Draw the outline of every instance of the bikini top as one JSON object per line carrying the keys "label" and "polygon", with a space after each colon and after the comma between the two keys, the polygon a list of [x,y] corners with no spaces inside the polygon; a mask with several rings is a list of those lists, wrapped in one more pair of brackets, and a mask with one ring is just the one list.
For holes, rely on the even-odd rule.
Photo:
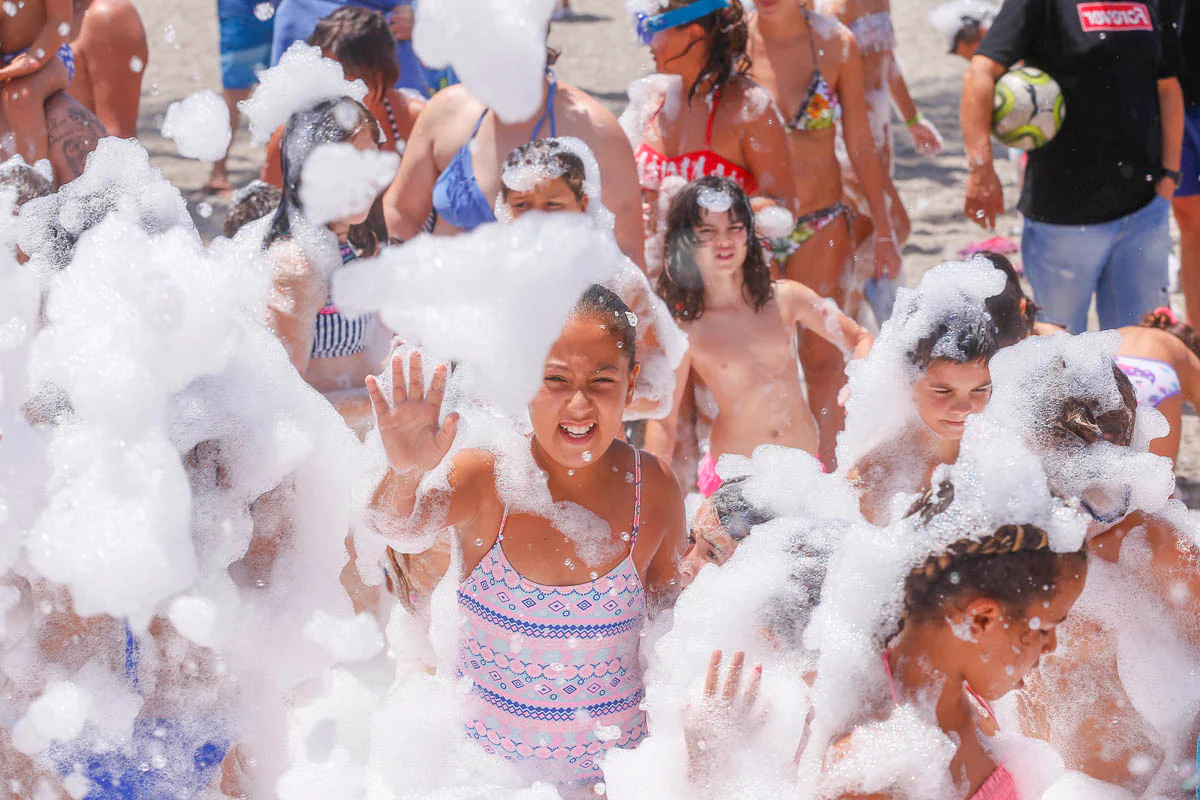
{"label": "bikini top", "polygon": [[[718,175],[731,179],[750,195],[757,193],[758,187],[754,176],[746,169],[724,158],[711,149],[711,139],[713,123],[719,102],[720,90],[714,92],[707,123],[705,143],[707,149],[668,157],[643,142],[639,146],[635,154],[639,175],[639,184],[645,189],[655,191],[661,188],[663,177],[678,176],[689,182],[708,175]],[[665,105],[665,98],[650,119],[654,119]]]}
{"label": "bikini top", "polygon": [[[356,316],[350,316],[340,313],[329,296],[324,306],[317,314],[311,355],[312,359],[341,357],[355,355],[365,350],[367,334],[373,313]],[[343,265],[355,259],[357,255],[348,243],[340,243],[340,252]]]}
{"label": "bikini top", "polygon": [[878,12],[857,18],[848,26],[853,34],[859,47],[860,53],[865,56],[874,55],[894,50],[896,46],[896,37],[892,18],[889,12]]}
{"label": "bikini top", "polygon": [[[481,190],[474,172],[470,147],[489,109],[485,108],[466,143],[458,150],[448,165],[438,177],[433,188],[433,209],[437,216],[464,231],[469,231],[485,223],[495,221],[493,206]],[[534,129],[531,140],[536,139],[544,123],[549,120],[551,137],[556,136],[556,123],[553,109],[556,90],[556,79],[552,71],[548,71],[549,87],[546,108]]]}
{"label": "bikini top", "polygon": [[804,9],[805,18],[809,23],[809,37],[813,61],[813,73],[808,86],[805,98],[788,124],[789,129],[795,131],[810,132],[832,128],[841,119],[842,109],[837,94],[824,78],[820,69],[814,31],[811,22],[811,17],[808,11]]}

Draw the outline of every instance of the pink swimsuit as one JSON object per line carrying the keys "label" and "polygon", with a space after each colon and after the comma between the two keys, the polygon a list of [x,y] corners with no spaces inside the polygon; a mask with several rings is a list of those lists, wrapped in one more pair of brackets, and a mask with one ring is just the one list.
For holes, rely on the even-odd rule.
{"label": "pink swimsuit", "polygon": [[631,556],[639,531],[642,480],[639,452],[635,450],[634,506],[629,555],[608,574],[587,583],[570,586],[552,586],[535,583],[520,575],[507,559],[502,546],[507,507],[496,543],[458,589],[458,604],[464,619],[460,640],[459,671],[474,682],[467,703],[466,732],[487,751],[521,763],[531,777],[559,784],[594,784],[604,779],[597,762],[610,747],[634,747],[646,734],[646,714],[639,707],[644,695],[639,657],[640,638],[645,616],[644,589]]}
{"label": "pink swimsuit", "polygon": [[[998,766],[981,787],[967,800],[1020,800],[1013,777],[1003,766]],[[890,651],[884,653],[883,659],[893,702],[899,704],[899,697],[895,687],[889,658]],[[995,714],[986,700],[972,689],[969,684],[964,683],[964,688],[995,722]]]}

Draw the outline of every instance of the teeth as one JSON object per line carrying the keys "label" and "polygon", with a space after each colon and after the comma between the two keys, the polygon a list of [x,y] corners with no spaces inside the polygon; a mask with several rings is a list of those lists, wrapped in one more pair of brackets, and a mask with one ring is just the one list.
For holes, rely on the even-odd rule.
{"label": "teeth", "polygon": [[595,425],[593,424],[589,424],[585,426],[579,426],[562,424],[561,427],[573,436],[583,436],[589,433]]}

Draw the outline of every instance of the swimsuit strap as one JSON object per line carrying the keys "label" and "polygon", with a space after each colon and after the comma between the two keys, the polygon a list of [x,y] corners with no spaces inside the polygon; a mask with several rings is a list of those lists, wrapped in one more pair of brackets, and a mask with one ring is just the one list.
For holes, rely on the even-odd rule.
{"label": "swimsuit strap", "polygon": [[809,29],[809,36],[813,62],[813,71],[804,100],[799,106],[788,127],[793,130],[806,130],[802,122],[804,116],[818,91],[823,78],[819,66],[818,53],[815,42],[815,32],[811,22],[810,13],[807,8],[802,7],[802,11]]}
{"label": "swimsuit strap", "polygon": [[548,117],[550,125],[550,133],[551,137],[556,137],[556,122],[553,108],[556,92],[557,82],[556,77],[553,71],[548,69],[547,74],[549,85],[546,107],[543,113],[533,131],[531,140],[538,138],[538,134]]}
{"label": "swimsuit strap", "polygon": [[382,102],[388,119],[389,125],[393,134],[393,141],[398,148],[401,139],[399,130],[391,103],[387,96],[385,95]]}
{"label": "swimsuit strap", "polygon": [[812,24],[810,11],[806,7],[801,6],[802,11],[807,25],[809,29],[810,46],[812,54],[815,74],[820,75],[820,70],[818,56],[818,52],[815,42],[815,30]]}
{"label": "swimsuit strap", "polygon": [[711,137],[713,124],[719,101],[720,93],[720,87],[713,91],[712,105],[707,123],[706,134],[706,147],[711,150]]}
{"label": "swimsuit strap", "polygon": [[634,500],[634,509],[631,536],[631,542],[630,555],[636,545],[640,525],[640,518],[642,495],[642,476],[640,452],[635,446],[634,451],[634,489],[635,493]]}

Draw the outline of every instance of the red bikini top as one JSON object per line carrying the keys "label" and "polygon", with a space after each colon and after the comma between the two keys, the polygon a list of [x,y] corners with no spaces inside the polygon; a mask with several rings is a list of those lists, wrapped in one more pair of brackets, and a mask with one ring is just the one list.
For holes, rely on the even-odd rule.
{"label": "red bikini top", "polygon": [[[750,195],[756,194],[758,190],[757,182],[749,171],[719,155],[711,149],[712,128],[720,94],[719,90],[714,93],[712,106],[707,123],[705,143],[708,149],[686,153],[669,158],[643,142],[639,146],[635,154],[639,175],[639,183],[644,189],[658,191],[664,177],[677,176],[688,182],[709,175],[718,175],[731,179]],[[663,108],[661,104],[650,119],[654,119]]]}

